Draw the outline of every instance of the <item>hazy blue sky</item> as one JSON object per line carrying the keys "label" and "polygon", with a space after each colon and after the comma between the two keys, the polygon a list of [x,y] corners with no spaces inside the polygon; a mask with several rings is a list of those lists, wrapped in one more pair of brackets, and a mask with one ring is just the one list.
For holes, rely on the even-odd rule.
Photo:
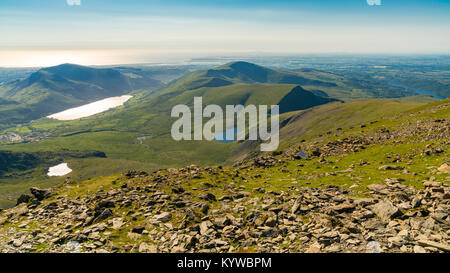
{"label": "hazy blue sky", "polygon": [[229,54],[258,54],[347,53],[450,53],[450,0],[381,0],[381,6],[369,6],[366,0],[272,0],[123,0],[81,0],[81,5],[69,5],[66,0],[0,0],[0,65],[48,65],[64,62],[75,62],[85,64],[106,64],[148,62],[169,57],[190,56],[205,56]]}

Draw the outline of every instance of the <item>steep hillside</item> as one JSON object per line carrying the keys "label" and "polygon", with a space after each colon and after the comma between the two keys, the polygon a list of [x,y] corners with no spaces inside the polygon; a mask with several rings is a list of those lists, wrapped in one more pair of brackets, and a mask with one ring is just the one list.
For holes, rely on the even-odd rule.
{"label": "steep hillside", "polygon": [[15,107],[4,107],[0,105],[0,126],[6,127],[19,123],[25,123],[35,119],[41,118],[53,113],[101,99],[130,93],[134,90],[139,89],[151,89],[161,87],[162,83],[148,77],[134,77],[128,76],[116,70],[112,69],[93,68],[69,64],[65,64],[57,66],[41,69],[36,72],[31,74],[28,78],[10,83],[4,87],[0,97],[21,103]]}
{"label": "steep hillside", "polygon": [[[177,169],[161,169],[153,172],[129,171],[117,175],[92,179],[78,183],[71,180],[47,190],[33,188],[30,195],[20,196],[18,207],[0,212],[0,252],[140,252],[144,253],[191,252],[369,252],[426,253],[449,252],[448,228],[450,221],[450,168],[449,164],[450,114],[450,99],[426,105],[411,107],[381,115],[352,120],[341,128],[323,129],[303,134],[310,136],[291,143],[277,153],[266,154],[237,163],[232,167],[201,167],[193,165]],[[346,115],[359,108],[370,106],[372,102],[365,102],[365,106],[356,103],[341,107],[336,104],[325,105],[329,111]],[[299,122],[301,113],[289,113],[293,118],[286,124]],[[388,102],[391,109],[398,102]]]}

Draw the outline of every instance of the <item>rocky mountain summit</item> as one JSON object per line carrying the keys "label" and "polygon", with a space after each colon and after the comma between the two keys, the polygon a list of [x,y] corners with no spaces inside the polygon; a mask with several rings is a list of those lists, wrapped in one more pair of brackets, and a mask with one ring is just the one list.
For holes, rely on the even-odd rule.
{"label": "rocky mountain summit", "polygon": [[[35,251],[58,252],[279,252],[411,252],[419,253],[434,252],[449,252],[450,218],[450,187],[439,182],[426,181],[421,191],[404,185],[400,179],[386,179],[385,183],[368,185],[365,197],[358,197],[359,192],[334,186],[315,188],[292,186],[282,191],[266,191],[262,188],[255,188],[249,193],[239,184],[246,183],[242,175],[220,167],[203,169],[195,166],[177,170],[164,170],[149,174],[142,172],[129,172],[105,184],[103,189],[86,193],[74,198],[70,192],[77,189],[76,185],[66,184],[62,193],[49,190],[31,189],[32,196],[22,196],[17,207],[2,212],[1,219],[0,251],[5,252],[26,252]],[[199,180],[207,175],[217,179],[215,184],[204,183],[198,188],[185,189],[181,181],[186,179]],[[227,179],[243,181],[229,183],[219,182]]]}
{"label": "rocky mountain summit", "polygon": [[[282,173],[291,173],[284,160],[268,156],[256,158],[249,166],[231,169],[220,167],[203,168],[196,166],[179,169],[158,170],[153,173],[130,171],[122,175],[86,182],[82,185],[69,182],[49,190],[31,188],[31,195],[24,195],[19,198],[17,206],[0,214],[0,251],[5,252],[164,252],[380,252],[449,252],[450,218],[450,185],[435,180],[423,181],[423,188],[418,190],[405,184],[403,179],[387,178],[381,183],[368,184],[363,191],[331,185],[316,188],[299,185],[290,179],[290,185],[280,190],[265,190],[267,181],[257,184],[249,181],[255,179],[265,179],[276,172],[264,173],[267,169],[276,168]],[[386,165],[378,167],[378,171],[397,171],[403,168]],[[449,174],[449,164],[444,164],[435,171],[442,174]]]}

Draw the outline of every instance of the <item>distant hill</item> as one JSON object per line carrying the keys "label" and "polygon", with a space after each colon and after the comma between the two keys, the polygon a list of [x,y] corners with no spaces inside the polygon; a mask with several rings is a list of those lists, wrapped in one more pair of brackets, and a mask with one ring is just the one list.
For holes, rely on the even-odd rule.
{"label": "distant hill", "polygon": [[336,83],[310,79],[300,76],[295,72],[276,70],[264,67],[251,63],[239,61],[226,64],[212,69],[193,72],[171,83],[165,90],[166,93],[182,90],[188,90],[197,89],[203,87],[216,87],[225,86],[238,83],[245,83],[249,84],[253,83],[274,84],[289,84],[304,85],[327,86],[327,87],[336,86]]}
{"label": "distant hill", "polygon": [[141,89],[152,89],[161,87],[163,85],[160,81],[152,79],[145,75],[137,75],[131,76],[120,72],[111,68],[94,68],[70,64],[65,64],[57,66],[41,69],[34,73],[24,80],[19,80],[2,87],[2,92],[0,92],[0,98],[14,100],[20,104],[15,107],[4,107],[0,100],[0,125],[9,125],[26,122],[46,116],[50,114],[98,100],[113,96],[117,96],[130,93],[134,90]]}
{"label": "distant hill", "polygon": [[313,84],[327,86],[336,86],[336,84],[328,82],[308,79],[300,76],[293,72],[274,70],[254,64],[246,62],[233,62],[217,68],[206,71],[206,77],[214,77],[235,82],[238,81],[249,83],[249,82],[262,83],[292,84],[304,85],[307,84]]}
{"label": "distant hill", "polygon": [[159,81],[151,79],[146,79],[146,86],[137,79],[141,78],[128,76],[112,68],[93,68],[70,64],[64,64],[58,66],[46,68],[39,70],[26,79],[15,82],[10,90],[4,93],[3,97],[21,102],[28,102],[36,100],[36,95],[61,95],[72,101],[78,100],[83,103],[89,101],[126,94],[136,89],[137,85],[140,88],[153,88],[163,86]]}
{"label": "distant hill", "polygon": [[[338,99],[321,96],[314,92],[307,91],[297,84],[277,83],[291,74],[273,70],[248,63],[238,62],[208,70],[193,72],[169,84],[166,88],[160,89],[154,97],[140,99],[126,109],[102,116],[71,127],[65,126],[63,131],[57,131],[61,134],[74,133],[78,131],[88,131],[94,123],[96,130],[112,130],[135,131],[152,134],[165,134],[170,133],[171,121],[170,114],[172,107],[179,104],[192,105],[195,97],[202,96],[204,105],[215,104],[224,107],[228,105],[247,105],[251,104],[258,105],[280,105],[280,113],[301,110],[335,101]],[[232,72],[228,71],[229,66]],[[303,80],[299,77],[298,81]]]}

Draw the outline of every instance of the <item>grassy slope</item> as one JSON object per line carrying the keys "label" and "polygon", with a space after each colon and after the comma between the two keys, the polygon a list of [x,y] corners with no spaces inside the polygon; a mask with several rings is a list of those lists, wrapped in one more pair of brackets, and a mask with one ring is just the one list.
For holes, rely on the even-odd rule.
{"label": "grassy slope", "polygon": [[[108,159],[95,159],[88,164],[82,160],[67,159],[69,164],[77,168],[71,175],[77,182],[93,176],[113,174],[134,166],[149,169],[157,167],[171,167],[192,164],[206,165],[217,164],[229,164],[235,159],[242,158],[260,147],[250,143],[238,144],[225,144],[214,142],[174,142],[168,133],[173,120],[168,116],[172,106],[178,104],[192,104],[192,97],[203,95],[205,104],[213,103],[221,105],[242,103],[247,104],[276,104],[297,85],[289,84],[260,84],[236,83],[224,86],[196,88],[192,89],[197,79],[209,71],[197,71],[173,83],[165,90],[168,94],[146,100],[140,98],[136,98],[123,107],[93,117],[75,121],[63,122],[46,119],[42,119],[32,123],[27,128],[31,131],[47,131],[52,133],[53,137],[44,141],[1,147],[15,151],[56,151],[66,148],[76,147],[80,150],[100,150],[106,153]],[[282,141],[282,148],[303,139],[311,139],[336,128],[355,126],[384,118],[415,107],[419,104],[385,100],[375,100],[346,103],[335,103],[295,113],[286,113],[282,117],[291,120],[281,131]],[[255,79],[268,82],[278,82],[286,74],[264,70],[268,73],[263,77],[259,74],[250,78],[240,74],[232,78],[224,76],[224,81],[250,81]],[[47,181],[51,185],[63,179],[51,180],[45,177],[42,167],[37,174],[6,181],[12,184],[22,181],[21,189],[38,181]],[[311,79],[315,83],[330,75],[317,74],[316,79]],[[142,142],[136,139],[142,136],[150,136]],[[226,65],[215,70],[230,70]],[[15,197],[20,191],[10,191]]]}
{"label": "grassy slope", "polygon": [[296,142],[302,139],[306,139],[316,137],[320,135],[326,135],[327,132],[334,131],[339,128],[346,128],[363,125],[383,119],[389,120],[394,117],[399,113],[416,108],[421,105],[417,103],[403,102],[396,100],[381,99],[377,100],[372,100],[343,103],[334,103],[320,106],[315,108],[309,109],[295,113],[286,113],[283,118],[289,120],[289,123],[283,127],[280,133],[286,145],[290,142],[289,140]]}
{"label": "grassy slope", "polygon": [[[423,188],[422,181],[430,179],[433,175],[435,180],[450,184],[449,175],[435,171],[439,166],[449,160],[450,152],[447,148],[441,153],[427,155],[423,153],[429,146],[436,147],[449,144],[444,140],[430,140],[426,141],[421,136],[408,133],[404,136],[381,144],[373,144],[362,150],[355,152],[351,152],[325,158],[328,163],[319,163],[316,159],[306,160],[300,160],[303,166],[299,168],[297,160],[292,161],[288,160],[283,166],[252,170],[241,170],[241,176],[249,178],[261,174],[261,178],[255,178],[249,183],[242,183],[248,191],[261,186],[269,190],[280,190],[284,187],[292,186],[292,177],[301,184],[316,187],[324,186],[329,184],[349,187],[356,184],[362,190],[369,184],[382,182],[387,178],[399,178],[404,179],[406,184],[418,188]],[[315,145],[337,139],[341,139],[352,136],[370,136],[381,128],[386,128],[392,131],[400,130],[407,124],[448,118],[450,114],[450,99],[420,106],[410,104],[397,111],[392,110],[383,116],[377,115],[373,116],[379,122],[367,124],[364,128],[348,125],[341,130],[338,136],[317,136],[321,129],[304,135],[312,137],[302,145]],[[395,171],[379,171],[379,166],[388,164],[405,167],[410,173],[406,173],[401,170]],[[206,181],[186,181],[186,184],[195,187]],[[356,166],[350,176],[347,172],[339,172],[347,169],[352,165]],[[397,102],[391,102],[389,109],[400,108]],[[400,160],[396,163],[392,163],[392,155],[397,155]],[[359,103],[351,103],[343,112],[352,106]],[[330,107],[334,105],[325,105],[317,108]],[[368,165],[359,165],[364,160]],[[376,102],[365,102],[366,106]],[[334,172],[337,175],[326,175]],[[296,144],[300,142],[293,142],[291,146]],[[365,120],[361,119],[355,123]]]}
{"label": "grassy slope", "polygon": [[[104,175],[122,171],[133,165],[149,168],[179,166],[194,164],[206,165],[220,163],[231,163],[232,153],[238,144],[226,144],[205,141],[195,142],[188,141],[180,142],[173,141],[167,133],[172,122],[169,116],[159,116],[149,112],[147,107],[139,105],[138,110],[121,116],[117,120],[108,116],[112,113],[105,114],[105,118],[98,121],[94,118],[83,121],[77,121],[66,123],[45,119],[31,125],[35,129],[47,129],[55,125],[62,126],[60,130],[66,135],[76,132],[81,132],[88,128],[91,132],[77,134],[69,136],[61,136],[38,142],[8,146],[8,150],[29,152],[38,151],[55,151],[72,147],[83,150],[101,150],[107,154],[108,159],[94,159],[97,169],[95,174]],[[235,103],[243,97],[247,99],[241,103],[266,103],[279,100],[295,86],[287,85],[272,86],[264,85],[242,85],[224,87],[229,90],[218,89],[218,90],[204,88],[172,99],[164,104],[156,102],[154,112],[163,111],[168,115],[169,106],[180,103],[189,103],[193,95],[203,95],[206,103],[211,100],[222,105]],[[92,167],[77,160],[67,160],[75,171],[71,176],[78,180],[85,179],[93,174]],[[136,140],[141,136],[151,136],[147,140],[143,141]],[[42,171],[37,179],[48,180]],[[33,178],[27,185],[34,183],[37,178]],[[268,96],[270,93],[274,98]],[[228,95],[220,97],[224,94]]]}
{"label": "grassy slope", "polygon": [[[357,192],[354,197],[370,197],[367,185],[383,183],[386,178],[394,178],[405,179],[402,183],[419,189],[423,187],[422,181],[427,180],[433,175],[435,181],[450,184],[449,175],[435,171],[438,167],[449,159],[450,153],[447,146],[443,153],[426,155],[421,152],[429,145],[436,146],[445,145],[446,140],[425,141],[410,134],[399,139],[394,139],[386,143],[369,145],[366,149],[325,158],[325,162],[321,163],[315,158],[304,160],[287,160],[283,163],[269,168],[246,168],[239,170],[239,176],[234,168],[225,168],[219,171],[217,175],[213,175],[206,171],[202,171],[197,179],[187,178],[181,181],[169,170],[163,170],[146,179],[141,178],[131,179],[118,175],[96,178],[80,183],[62,184],[58,186],[59,194],[52,199],[44,201],[48,203],[61,196],[67,196],[71,198],[83,198],[89,196],[101,190],[106,191],[120,187],[125,183],[134,187],[157,187],[159,191],[173,196],[171,184],[181,185],[186,191],[192,193],[193,201],[203,201],[198,197],[203,193],[208,192],[213,194],[219,198],[228,194],[228,185],[232,184],[233,188],[248,192],[251,197],[260,197],[264,195],[254,190],[258,188],[264,189],[267,195],[271,190],[279,193],[295,187],[324,187],[328,185],[334,185],[345,188],[351,188]],[[445,118],[450,116],[450,99],[422,106],[409,106],[396,113],[392,112],[383,118],[377,117],[380,122],[369,124],[363,128],[349,126],[340,131],[339,139],[348,136],[370,135],[381,127],[385,127],[392,131],[401,130],[406,124]],[[114,214],[126,218],[127,224],[123,230],[113,230],[110,237],[113,246],[120,247],[127,245],[138,245],[142,242],[149,242],[145,235],[133,240],[126,233],[133,228],[144,224],[146,219],[141,216],[133,218],[132,207],[123,206],[114,208]],[[408,174],[402,170],[380,171],[379,166],[386,164],[395,164],[407,168]],[[175,227],[179,226],[182,222],[184,214],[175,214],[170,222]],[[307,141],[304,145],[328,141],[330,138],[314,137]],[[5,230],[12,227],[17,228],[25,219],[12,223],[7,222],[1,227]],[[212,210],[219,208],[222,202],[210,202]],[[164,183],[156,182],[155,176],[167,178]],[[400,161],[393,163],[389,155],[397,155]],[[28,229],[38,228],[35,222],[28,222]],[[44,251],[51,246],[44,243],[37,250]],[[257,251],[252,246],[244,250],[248,252]],[[340,109],[345,112],[345,108],[358,105],[355,103]],[[239,248],[234,251],[245,251]],[[49,231],[57,227],[49,227]],[[375,102],[365,102],[369,105]],[[361,165],[362,160],[365,164]],[[155,244],[159,242],[150,242]]]}
{"label": "grassy slope", "polygon": [[[50,139],[35,143],[8,146],[9,150],[30,152],[37,151],[58,150],[69,147],[76,147],[81,150],[101,150],[107,154],[107,159],[96,158],[87,160],[71,159],[66,160],[75,171],[69,175],[74,181],[81,181],[93,177],[112,174],[122,172],[128,169],[142,169],[149,170],[164,167],[178,167],[193,164],[203,165],[229,164],[235,159],[241,158],[260,146],[252,146],[248,147],[246,143],[242,144],[224,144],[215,142],[197,141],[177,142],[165,137],[153,137],[142,142],[135,139],[143,134],[106,131],[104,132],[90,133]],[[293,144],[299,143],[302,138],[312,142],[329,140],[336,137],[332,135],[327,135],[326,132],[342,128],[341,134],[360,134],[360,124],[368,124],[364,130],[369,130],[373,125],[377,128],[383,124],[387,126],[392,126],[396,124],[397,115],[406,111],[413,111],[421,104],[408,103],[386,100],[367,101],[344,103],[335,103],[324,105],[304,111],[283,114],[283,118],[292,118],[281,130],[281,147],[286,148]],[[35,183],[47,186],[57,184],[66,178],[54,178],[50,179],[44,176],[46,169],[41,168],[33,171],[30,175],[13,180],[3,181],[9,183],[1,185],[0,192],[4,192],[3,204],[11,204],[16,196]],[[370,121],[383,121],[371,125]]]}
{"label": "grassy slope", "polygon": [[402,102],[421,103],[430,103],[435,102],[439,99],[436,99],[430,96],[426,95],[419,95],[415,96],[411,96],[395,99],[398,101]]}

